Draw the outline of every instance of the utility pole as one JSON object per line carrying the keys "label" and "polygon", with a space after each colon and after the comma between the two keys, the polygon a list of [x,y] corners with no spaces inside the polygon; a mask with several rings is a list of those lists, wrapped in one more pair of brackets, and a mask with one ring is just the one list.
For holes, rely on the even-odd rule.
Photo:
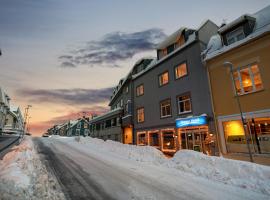
{"label": "utility pole", "polygon": [[29,133],[30,128],[29,125],[31,117],[30,115],[28,118],[26,129],[26,133]]}
{"label": "utility pole", "polygon": [[25,130],[27,122],[29,110],[30,107],[31,109],[32,105],[27,105],[26,109],[25,107],[24,120],[24,126],[23,127],[22,140],[25,134]]}
{"label": "utility pole", "polygon": [[240,112],[241,120],[243,125],[245,137],[246,139],[247,147],[251,163],[252,162],[254,162],[251,151],[249,142],[249,138],[250,138],[247,131],[247,124],[244,118],[241,105],[239,97],[236,86],[233,76],[233,64],[230,62],[225,62],[222,64],[226,67],[229,67],[230,71],[230,76],[231,74],[234,89],[238,107]]}

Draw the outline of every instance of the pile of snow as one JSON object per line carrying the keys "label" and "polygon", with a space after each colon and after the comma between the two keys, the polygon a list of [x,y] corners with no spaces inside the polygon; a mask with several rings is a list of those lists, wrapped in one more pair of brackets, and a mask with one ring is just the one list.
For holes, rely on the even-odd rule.
{"label": "pile of snow", "polygon": [[259,192],[265,194],[270,195],[270,167],[243,161],[233,160],[220,157],[208,156],[202,153],[189,150],[181,150],[176,153],[173,158],[168,160],[168,161],[165,165],[170,168],[173,168],[181,171],[182,172],[187,172],[200,177],[206,178],[210,180],[221,182],[227,184],[236,186]]}
{"label": "pile of snow", "polygon": [[123,144],[118,142],[108,140],[106,141],[99,139],[88,137],[80,137],[80,139],[55,137],[55,138],[68,143],[72,143],[71,146],[87,152],[99,152],[104,155],[109,155],[115,157],[151,164],[162,167],[166,169],[175,171],[177,173],[186,173],[198,177],[204,178],[209,180],[244,188],[265,194],[270,195],[270,167],[247,162],[228,159],[220,157],[208,156],[202,153],[189,150],[183,150],[179,151],[170,159],[166,158],[160,151],[153,147],[149,146],[140,146]]}
{"label": "pile of snow", "polygon": [[[159,164],[163,163],[167,160],[166,159],[162,152],[158,150],[155,148],[148,146],[140,146],[124,144],[117,142],[109,140],[104,141],[100,139],[88,137],[81,137],[78,141],[78,137],[74,137],[76,138],[70,139],[66,138],[66,142],[71,143],[76,143],[78,142],[84,146],[88,149],[93,149],[96,151],[104,152],[108,153],[109,152],[111,153],[115,156],[120,157],[124,159],[132,160],[142,162],[147,162],[155,164]],[[53,137],[59,139],[63,139],[60,137]]]}
{"label": "pile of snow", "polygon": [[48,173],[45,167],[43,166],[35,149],[31,137],[26,136],[20,145],[13,147],[10,152],[6,154],[2,160],[0,160],[0,199],[64,199],[64,196],[60,189],[60,187],[54,177],[51,177]]}

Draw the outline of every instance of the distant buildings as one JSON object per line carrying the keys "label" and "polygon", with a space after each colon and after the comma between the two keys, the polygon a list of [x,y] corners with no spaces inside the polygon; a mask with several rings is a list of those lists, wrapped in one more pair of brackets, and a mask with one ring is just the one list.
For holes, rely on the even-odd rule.
{"label": "distant buildings", "polygon": [[6,94],[0,86],[0,135],[5,134],[22,134],[24,125],[24,121],[20,108],[15,106],[10,106],[10,97]]}
{"label": "distant buildings", "polygon": [[7,92],[6,94],[0,86],[0,134],[3,134],[3,130],[6,122],[6,118],[10,108],[10,103],[9,105],[10,100],[9,95],[8,97]]}
{"label": "distant buildings", "polygon": [[6,116],[6,120],[4,130],[5,133],[14,134],[22,134],[24,126],[24,121],[20,108],[18,107],[11,106],[11,107]]}

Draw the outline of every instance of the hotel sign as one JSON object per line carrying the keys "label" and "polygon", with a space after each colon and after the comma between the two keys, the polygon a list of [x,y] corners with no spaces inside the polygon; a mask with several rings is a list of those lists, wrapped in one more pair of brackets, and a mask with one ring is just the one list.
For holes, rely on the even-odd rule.
{"label": "hotel sign", "polygon": [[177,119],[176,122],[176,128],[180,128],[192,126],[198,126],[207,124],[207,116],[200,116],[198,117],[189,118],[183,119],[185,118],[181,119]]}

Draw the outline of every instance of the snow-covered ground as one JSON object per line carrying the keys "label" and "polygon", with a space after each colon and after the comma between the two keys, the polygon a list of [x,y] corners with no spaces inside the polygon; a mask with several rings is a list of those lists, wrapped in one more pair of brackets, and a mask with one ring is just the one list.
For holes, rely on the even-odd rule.
{"label": "snow-covered ground", "polygon": [[152,147],[146,146],[127,145],[112,141],[109,140],[105,141],[98,139],[87,137],[81,137],[79,142],[73,138],[65,138],[56,136],[50,139],[53,140],[60,140],[70,146],[86,153],[95,154],[102,159],[117,162],[124,167],[127,162],[134,161],[135,165],[141,165],[154,166],[171,173],[175,173],[176,178],[178,174],[184,174],[196,178],[201,178],[213,183],[220,183],[226,185],[233,186],[237,189],[238,188],[244,189],[244,191],[248,192],[252,191],[256,193],[265,195],[270,197],[270,167],[247,162],[234,160],[218,157],[212,157],[198,152],[187,150],[183,150],[176,153],[173,158],[169,159],[164,156],[160,151]]}
{"label": "snow-covered ground", "polygon": [[[49,138],[41,138],[43,144],[51,149],[54,153],[59,152],[60,157],[65,157],[71,160],[77,165],[87,174],[91,175],[90,177],[104,188],[108,194],[117,199],[208,199],[227,199],[231,200],[244,199],[269,199],[270,195],[270,167],[260,165],[241,161],[232,160],[216,157],[210,157],[198,152],[183,150],[175,154],[173,158],[168,159],[158,150],[152,147],[144,146],[127,145],[112,141],[105,141],[98,139],[87,137],[81,137],[79,141],[78,138],[53,136]],[[42,163],[30,137],[26,137],[26,139],[18,146],[13,147],[12,151],[5,156],[0,162],[0,199],[63,199],[65,198],[54,176],[50,174]]]}
{"label": "snow-covered ground", "polygon": [[20,145],[14,146],[10,152],[6,154],[2,160],[0,160],[0,199],[3,200],[10,199],[15,200],[24,199],[49,199],[64,199],[64,196],[60,189],[58,183],[55,178],[50,175],[47,171],[45,167],[41,162],[39,157],[34,147],[31,137],[26,136]]}

